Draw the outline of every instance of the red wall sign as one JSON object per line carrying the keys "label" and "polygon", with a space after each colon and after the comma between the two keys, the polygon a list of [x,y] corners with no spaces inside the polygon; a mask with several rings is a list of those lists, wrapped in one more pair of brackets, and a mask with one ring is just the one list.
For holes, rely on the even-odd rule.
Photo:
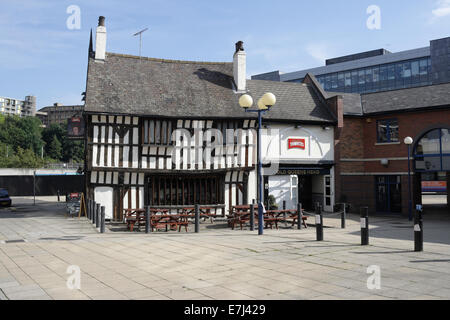
{"label": "red wall sign", "polygon": [[288,149],[292,149],[296,148],[300,149],[305,150],[306,142],[305,144],[305,139],[288,139]]}

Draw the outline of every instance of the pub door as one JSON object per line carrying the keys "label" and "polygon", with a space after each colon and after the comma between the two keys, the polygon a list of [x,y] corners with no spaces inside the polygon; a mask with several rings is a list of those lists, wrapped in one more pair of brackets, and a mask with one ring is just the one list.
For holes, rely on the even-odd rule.
{"label": "pub door", "polygon": [[312,211],[314,210],[313,206],[312,185],[312,176],[307,176],[299,175],[298,178],[298,197],[299,201],[302,205],[303,208],[308,211]]}

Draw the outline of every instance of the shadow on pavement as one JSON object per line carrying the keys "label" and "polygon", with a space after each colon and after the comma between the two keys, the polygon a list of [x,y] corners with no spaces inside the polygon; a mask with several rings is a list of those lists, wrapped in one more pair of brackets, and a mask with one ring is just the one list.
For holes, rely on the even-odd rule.
{"label": "shadow on pavement", "polygon": [[[414,241],[414,222],[403,216],[371,215],[369,219],[370,228],[369,235],[370,238],[376,238]],[[426,205],[424,207],[423,220],[424,242],[443,244],[450,245],[450,213],[446,205]],[[351,216],[353,220],[358,220],[359,216],[355,214]],[[350,233],[351,234],[359,236],[360,234],[360,230]]]}

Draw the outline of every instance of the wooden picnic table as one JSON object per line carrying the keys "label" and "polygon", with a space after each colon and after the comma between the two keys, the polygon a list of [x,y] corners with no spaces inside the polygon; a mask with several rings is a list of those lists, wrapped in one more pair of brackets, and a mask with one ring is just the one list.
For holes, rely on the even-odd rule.
{"label": "wooden picnic table", "polygon": [[[214,218],[217,217],[217,208],[215,207],[210,207],[206,206],[204,207],[200,206],[199,209],[199,213],[200,217],[205,219],[210,218],[212,223],[214,222]],[[184,207],[186,208],[182,208],[182,213],[185,214],[190,215],[193,217],[195,217],[195,207]],[[211,213],[211,212],[214,208],[215,212],[216,213]]]}
{"label": "wooden picnic table", "polygon": [[157,230],[162,227],[165,229],[167,233],[168,229],[175,230],[178,226],[178,232],[180,232],[183,225],[185,228],[186,232],[188,232],[188,226],[189,222],[188,219],[192,215],[180,214],[157,214],[151,216],[151,228]]}
{"label": "wooden picnic table", "polygon": [[[127,228],[131,231],[133,231],[136,224],[138,225],[138,227],[142,225],[145,225],[145,214],[146,210],[141,208],[136,208],[134,209],[124,209],[125,215],[124,213],[125,221],[127,224]],[[150,213],[153,215],[151,216],[156,215],[159,213],[164,213],[162,214],[168,213],[168,209],[158,209],[150,208]]]}
{"label": "wooden picnic table", "polygon": [[[269,227],[273,228],[273,224],[278,230],[278,222],[287,222],[288,219],[292,219],[292,226],[294,226],[298,219],[297,210],[267,210],[264,214],[264,220],[265,228]],[[234,230],[235,224],[239,223],[242,231],[244,224],[250,221],[250,205],[240,205],[238,206],[234,206],[232,207],[230,215],[228,215],[228,222],[230,227]],[[255,224],[259,223],[258,222],[258,207],[254,206]],[[306,216],[302,216],[302,222],[306,229],[307,227],[306,222],[307,218]]]}
{"label": "wooden picnic table", "polygon": [[[287,222],[288,220],[292,220],[292,226],[294,226],[298,219],[298,214],[297,210],[292,209],[290,210],[270,210],[266,211],[266,215],[268,216],[267,222],[268,220],[272,229],[272,225],[275,224],[275,225],[278,230],[278,222]],[[306,229],[307,227],[306,222],[307,218],[306,216],[302,216],[302,224],[303,224]]]}

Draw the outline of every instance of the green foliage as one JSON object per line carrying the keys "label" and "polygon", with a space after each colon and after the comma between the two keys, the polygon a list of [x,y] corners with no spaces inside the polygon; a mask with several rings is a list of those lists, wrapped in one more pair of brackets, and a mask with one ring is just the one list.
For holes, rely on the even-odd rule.
{"label": "green foliage", "polygon": [[35,117],[30,117],[6,116],[0,115],[0,167],[33,168],[38,168],[43,166],[48,163],[63,162],[71,162],[82,163],[84,160],[84,141],[72,140],[67,138],[67,122],[61,125],[53,124],[46,128],[42,128],[40,120]]}
{"label": "green foliage", "polygon": [[268,211],[269,210],[278,210],[278,203],[277,205],[276,200],[274,196],[273,195],[269,195],[268,199],[269,205]]}
{"label": "green foliage", "polygon": [[21,118],[15,115],[13,116],[8,116],[4,118],[3,123],[0,122],[0,141],[14,148],[14,151],[18,151],[18,148],[27,149],[32,149],[36,154],[40,152],[43,145],[42,137],[41,132],[42,134],[41,121],[35,117],[25,117]]}
{"label": "green foliage", "polygon": [[56,159],[61,159],[62,155],[62,145],[55,133],[48,147],[47,155],[51,158]]}
{"label": "green foliage", "polygon": [[[62,162],[68,162],[72,161],[78,163],[82,163],[84,160],[84,142],[79,140],[74,140],[68,139],[67,134],[67,122],[60,125],[53,124],[43,130],[42,136],[45,143],[45,153],[50,157],[58,160]],[[61,144],[62,148],[61,153],[55,152],[54,145],[55,144],[54,140],[55,136]]]}
{"label": "green foliage", "polygon": [[23,149],[20,147],[18,147],[16,152],[12,154],[7,157],[4,154],[0,156],[0,167],[9,168],[41,168],[44,164],[44,160],[39,157],[30,149]]}

